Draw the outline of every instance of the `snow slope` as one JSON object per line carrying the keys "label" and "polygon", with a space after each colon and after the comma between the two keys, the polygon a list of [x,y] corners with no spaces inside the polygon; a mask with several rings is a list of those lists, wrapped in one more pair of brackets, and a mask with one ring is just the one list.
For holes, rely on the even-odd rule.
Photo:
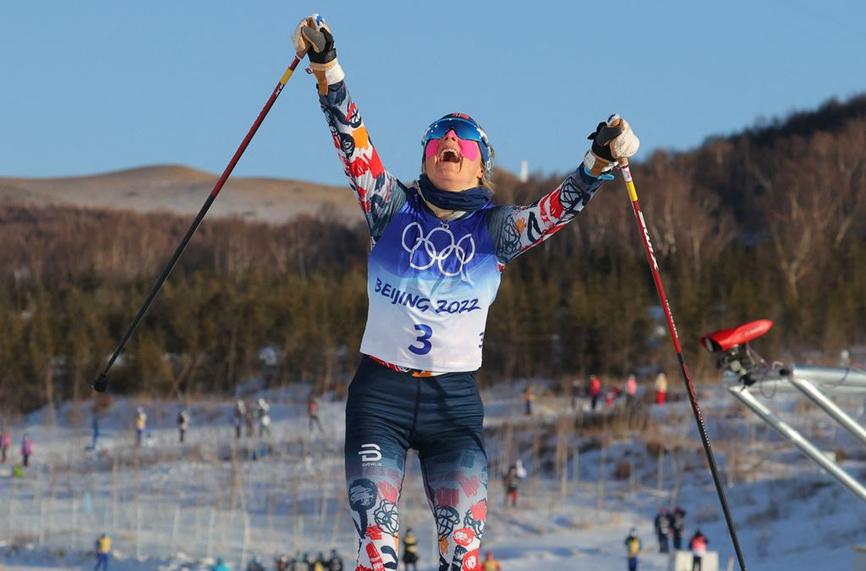
{"label": "snow slope", "polygon": [[[116,398],[100,415],[100,439],[96,450],[86,450],[91,442],[90,405],[66,405],[54,412],[42,410],[17,421],[12,428],[14,447],[25,429],[34,437],[36,452],[24,478],[12,478],[9,464],[0,468],[0,570],[87,569],[93,565],[92,545],[99,532],[108,531],[114,538],[113,570],[164,569],[206,569],[216,556],[224,556],[234,569],[256,554],[269,564],[275,554],[339,550],[349,563],[356,541],[344,497],[342,463],[343,402],[323,397],[320,413],[326,431],[311,430],[306,414],[307,386],[248,394],[248,404],[263,395],[271,402],[272,435],[235,440],[231,420],[233,399],[190,402],[193,421],[185,444],[178,444],[175,420],[182,403]],[[612,416],[599,426],[576,431],[569,428],[590,414],[583,399],[573,411],[563,397],[541,396],[531,417],[523,415],[519,386],[485,393],[487,441],[492,466],[488,518],[482,551],[493,550],[506,571],[626,568],[623,540],[631,527],[637,528],[647,550],[639,557],[641,571],[668,570],[668,559],[657,551],[651,523],[660,506],[675,503],[687,509],[687,538],[699,526],[717,552],[723,569],[734,554],[687,402],[648,407],[651,423],[642,431],[618,428]],[[854,569],[853,544],[866,543],[866,509],[855,497],[814,468],[806,458],[731,402],[721,389],[707,388],[699,395],[748,567],[765,571]],[[775,396],[771,404],[829,449],[849,451],[843,467],[862,480],[864,456],[844,433],[833,431],[818,413],[797,403],[792,396]],[[410,460],[400,508],[402,525],[413,527],[419,538],[422,570],[435,570],[433,530],[420,482],[417,460]],[[519,508],[504,509],[499,474],[515,457],[521,457],[531,473],[522,486]],[[136,450],[131,422],[137,405],[145,406],[149,419],[146,446]],[[555,472],[556,442],[564,442],[569,464],[564,476]],[[659,441],[678,453],[658,461],[651,444]],[[631,473],[619,480],[614,475],[626,465]]]}

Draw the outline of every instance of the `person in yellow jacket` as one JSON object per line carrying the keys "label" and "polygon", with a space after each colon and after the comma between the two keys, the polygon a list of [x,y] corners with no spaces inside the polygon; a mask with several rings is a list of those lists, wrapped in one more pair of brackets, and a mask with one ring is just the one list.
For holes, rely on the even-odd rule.
{"label": "person in yellow jacket", "polygon": [[641,540],[639,539],[636,528],[631,528],[629,533],[624,542],[627,553],[627,565],[628,571],[637,571],[638,567],[638,556],[643,549]]}
{"label": "person in yellow jacket", "polygon": [[408,570],[410,566],[413,570],[417,571],[417,563],[419,559],[417,551],[417,545],[418,541],[411,528],[407,528],[406,534],[403,540],[404,551],[403,556],[404,569]]}
{"label": "person in yellow jacket", "polygon": [[142,406],[138,406],[135,418],[136,438],[136,446],[141,448],[147,423],[147,416]]}
{"label": "person in yellow jacket", "polygon": [[109,558],[111,550],[112,542],[111,537],[106,533],[104,533],[98,537],[95,543],[95,547],[97,556],[97,562],[94,571],[100,571],[100,569],[107,571]]}
{"label": "person in yellow jacket", "polygon": [[487,551],[481,567],[482,571],[501,571],[500,563],[496,560],[492,551]]}

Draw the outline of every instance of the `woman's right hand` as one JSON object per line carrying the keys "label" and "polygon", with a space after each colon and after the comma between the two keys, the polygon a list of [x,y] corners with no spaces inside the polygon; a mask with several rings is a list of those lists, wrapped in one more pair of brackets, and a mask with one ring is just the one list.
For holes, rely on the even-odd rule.
{"label": "woman's right hand", "polygon": [[296,55],[300,59],[309,53],[311,63],[327,63],[336,57],[333,38],[329,28],[323,17],[319,14],[313,14],[301,20],[292,33],[291,38],[296,50]]}
{"label": "woman's right hand", "polygon": [[299,59],[308,54],[310,61],[310,68],[316,77],[320,94],[326,94],[328,85],[336,84],[344,78],[344,74],[336,58],[334,39],[326,22],[320,14],[313,14],[300,21],[291,35],[292,42],[296,51],[296,55]]}

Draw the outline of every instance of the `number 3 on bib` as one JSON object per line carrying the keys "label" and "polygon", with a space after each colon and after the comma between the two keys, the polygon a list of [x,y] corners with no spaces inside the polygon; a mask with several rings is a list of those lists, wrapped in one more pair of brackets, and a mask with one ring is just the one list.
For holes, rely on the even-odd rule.
{"label": "number 3 on bib", "polygon": [[420,333],[416,339],[416,344],[421,346],[416,346],[415,344],[408,346],[408,350],[417,355],[425,355],[429,353],[432,347],[432,343],[428,340],[432,337],[433,332],[430,326],[423,324],[415,324],[414,329]]}

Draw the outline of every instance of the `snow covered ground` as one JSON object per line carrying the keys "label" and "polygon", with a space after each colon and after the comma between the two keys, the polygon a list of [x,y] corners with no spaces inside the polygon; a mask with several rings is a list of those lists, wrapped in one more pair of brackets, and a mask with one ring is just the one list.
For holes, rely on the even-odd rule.
{"label": "snow covered ground", "polygon": [[[235,569],[255,555],[269,566],[274,555],[339,551],[349,564],[356,544],[343,486],[342,447],[343,401],[323,398],[320,414],[326,431],[310,430],[306,412],[307,386],[245,395],[248,403],[263,395],[271,402],[272,435],[235,440],[231,420],[233,399],[190,402],[193,422],[184,444],[178,443],[175,420],[182,403],[116,397],[102,413],[97,450],[91,450],[90,405],[66,405],[55,411],[42,410],[13,422],[13,460],[18,461],[17,444],[25,430],[34,437],[36,452],[23,478],[12,478],[9,463],[0,467],[0,569],[36,571],[44,569],[90,569],[94,563],[92,543],[103,530],[114,537],[113,570],[205,569],[220,555]],[[574,421],[589,415],[584,400],[572,411],[566,398],[542,395],[531,418],[522,414],[521,384],[485,393],[487,440],[492,470],[487,523],[482,551],[493,550],[505,571],[554,570],[625,570],[624,540],[629,528],[636,527],[647,550],[639,557],[641,571],[668,571],[668,557],[658,553],[651,523],[661,505],[679,505],[687,510],[687,538],[700,526],[725,569],[734,553],[687,401],[648,407],[649,419],[636,428],[620,415],[573,430]],[[699,395],[748,568],[766,571],[854,569],[853,545],[866,542],[866,508],[856,497],[820,472],[805,457],[741,408],[718,385],[705,385]],[[776,395],[769,403],[826,449],[847,453],[843,468],[862,481],[866,455],[844,432],[834,430],[819,413],[790,396]],[[433,527],[421,486],[417,460],[409,461],[400,511],[402,526],[415,529],[424,571],[435,570]],[[517,508],[504,508],[499,474],[518,456],[529,470]],[[146,446],[136,449],[132,420],[137,405],[145,406],[149,419]],[[860,401],[840,402],[854,413]],[[567,471],[558,470],[557,458],[567,460]],[[660,461],[656,453],[662,445],[669,451]]]}

